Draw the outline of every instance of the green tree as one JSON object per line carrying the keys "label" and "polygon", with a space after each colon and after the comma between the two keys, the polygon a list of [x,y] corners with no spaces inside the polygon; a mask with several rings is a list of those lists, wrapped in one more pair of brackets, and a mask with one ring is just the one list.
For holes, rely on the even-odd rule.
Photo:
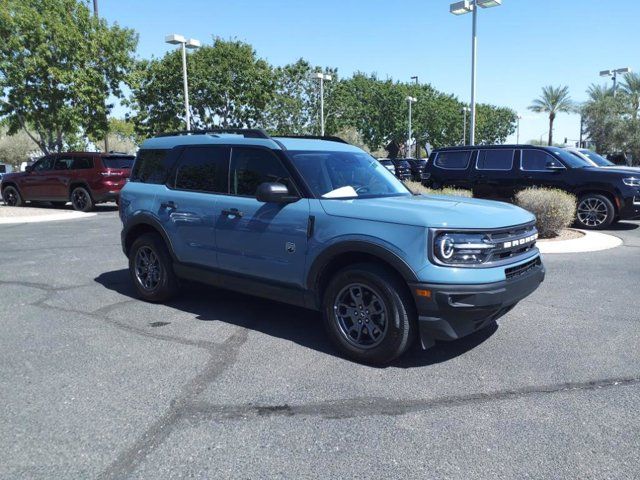
{"label": "green tree", "polygon": [[623,93],[628,99],[629,107],[631,111],[631,115],[634,120],[638,118],[638,112],[640,108],[640,74],[636,73],[626,73],[621,84],[621,89]]}
{"label": "green tree", "polygon": [[61,150],[84,133],[103,136],[107,128],[106,115],[113,107],[104,103],[110,95],[122,97],[121,86],[133,62],[133,55],[137,42],[137,36],[133,31],[93,17],[84,2],[73,0],[0,0],[0,113],[0,117],[6,120],[11,135],[22,128],[44,153]]}
{"label": "green tree", "polygon": [[477,109],[476,143],[481,144],[499,144],[504,143],[509,135],[513,134],[516,128],[517,114],[513,109],[484,104],[478,104]]}
{"label": "green tree", "polygon": [[575,108],[569,94],[568,86],[560,87],[547,86],[542,88],[542,95],[538,98],[534,100],[528,108],[532,111],[538,113],[548,113],[549,117],[549,127],[548,146],[553,145],[553,124],[557,114],[561,112],[568,113],[573,112]]}
{"label": "green tree", "polygon": [[593,84],[588,87],[587,94],[589,97],[590,101],[595,102],[599,101],[608,97],[612,95],[613,90],[605,85]]}

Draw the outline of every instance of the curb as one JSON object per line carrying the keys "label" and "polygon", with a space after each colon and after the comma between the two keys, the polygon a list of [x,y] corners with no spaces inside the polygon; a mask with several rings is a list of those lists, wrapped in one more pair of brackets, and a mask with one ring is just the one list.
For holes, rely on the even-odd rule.
{"label": "curb", "polygon": [[560,241],[538,240],[537,246],[541,253],[545,254],[568,253],[579,253],[599,251],[615,248],[623,244],[623,240],[616,236],[588,230],[576,229],[584,234],[581,238]]}
{"label": "curb", "polygon": [[0,224],[13,224],[36,223],[52,221],[59,221],[80,219],[94,216],[98,213],[89,213],[72,211],[70,212],[40,215],[26,216],[0,217]]}

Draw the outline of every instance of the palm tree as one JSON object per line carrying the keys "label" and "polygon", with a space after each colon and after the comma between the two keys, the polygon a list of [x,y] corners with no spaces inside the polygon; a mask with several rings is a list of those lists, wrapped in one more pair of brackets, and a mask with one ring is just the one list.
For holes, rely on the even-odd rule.
{"label": "palm tree", "polygon": [[562,112],[569,113],[574,111],[574,105],[569,95],[569,90],[567,86],[559,87],[548,86],[543,88],[541,97],[534,100],[528,108],[532,111],[538,113],[549,113],[549,126],[548,145],[551,146],[553,141],[553,124],[556,117],[557,113]]}
{"label": "palm tree", "polygon": [[605,85],[593,84],[588,87],[587,93],[591,102],[598,102],[612,95],[613,90]]}
{"label": "palm tree", "polygon": [[624,93],[629,99],[631,105],[633,118],[636,119],[640,108],[640,74],[636,73],[627,73],[624,75],[624,79],[621,85],[621,89]]}

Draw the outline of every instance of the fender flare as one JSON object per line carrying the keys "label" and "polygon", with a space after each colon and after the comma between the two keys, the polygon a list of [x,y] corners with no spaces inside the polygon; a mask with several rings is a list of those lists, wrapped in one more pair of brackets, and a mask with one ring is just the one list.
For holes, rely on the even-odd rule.
{"label": "fender flare", "polygon": [[128,256],[127,240],[131,231],[140,226],[145,226],[150,227],[160,235],[167,246],[170,254],[174,261],[176,260],[172,243],[170,238],[160,222],[156,218],[151,215],[143,213],[137,213],[123,226],[122,235],[122,245],[124,253]]}

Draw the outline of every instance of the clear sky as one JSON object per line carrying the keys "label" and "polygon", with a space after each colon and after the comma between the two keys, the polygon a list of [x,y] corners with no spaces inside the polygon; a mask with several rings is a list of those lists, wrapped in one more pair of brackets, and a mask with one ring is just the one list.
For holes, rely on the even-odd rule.
{"label": "clear sky", "polygon": [[[354,71],[375,72],[381,77],[407,81],[414,75],[442,91],[454,94],[467,103],[470,97],[471,15],[457,16],[449,14],[449,0],[397,0],[392,2],[376,0],[237,0],[233,1],[99,0],[99,15],[139,31],[138,55],[142,57],[159,56],[172,47],[163,42],[165,34],[178,33],[210,43],[213,37],[236,38],[252,44],[259,55],[275,65],[282,65],[303,57],[315,65],[338,67],[341,76],[350,76]],[[599,77],[599,70],[627,67],[640,72],[640,2],[631,0],[503,0],[503,6],[478,11],[478,70],[477,101],[511,107],[522,115],[520,139],[522,143],[534,138],[547,137],[547,116],[528,111],[527,107],[545,85],[568,85],[574,101],[583,101],[586,97],[585,91],[591,83],[612,82]],[[579,116],[575,115],[559,115],[554,130],[555,140],[577,139],[579,134]]]}

